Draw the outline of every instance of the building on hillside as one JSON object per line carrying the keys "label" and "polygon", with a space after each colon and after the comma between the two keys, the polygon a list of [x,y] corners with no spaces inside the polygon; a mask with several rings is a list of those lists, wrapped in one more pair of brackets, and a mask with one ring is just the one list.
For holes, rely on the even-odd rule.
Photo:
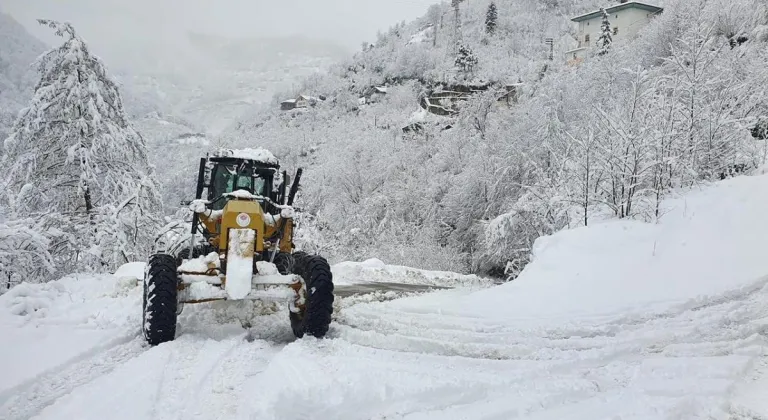
{"label": "building on hillside", "polygon": [[289,99],[281,102],[281,110],[291,110],[296,108],[296,99]]}
{"label": "building on hillside", "polygon": [[281,102],[281,110],[290,110],[300,108],[306,108],[309,106],[314,106],[319,101],[324,100],[321,98],[316,98],[311,96],[303,95],[299,95],[295,98],[286,100]]}
{"label": "building on hillside", "polygon": [[388,88],[385,86],[372,86],[365,90],[362,95],[359,99],[360,104],[365,104],[378,102],[381,98],[387,94]]}
{"label": "building on hillside", "polygon": [[[631,37],[638,33],[640,29],[649,23],[651,19],[662,12],[664,8],[634,1],[621,0],[621,3],[605,9],[608,14],[612,30],[612,36],[614,43],[618,40]],[[584,59],[589,49],[596,46],[596,42],[600,35],[602,20],[602,13],[598,10],[570,19],[578,24],[577,33],[578,47],[566,52],[566,60],[570,63],[577,63]]]}

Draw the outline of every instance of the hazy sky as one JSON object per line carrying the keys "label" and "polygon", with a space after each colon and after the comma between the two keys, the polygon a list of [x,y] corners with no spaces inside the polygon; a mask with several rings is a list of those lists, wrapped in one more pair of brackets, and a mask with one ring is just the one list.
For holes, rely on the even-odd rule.
{"label": "hazy sky", "polygon": [[424,14],[429,5],[439,0],[0,0],[0,9],[12,15],[37,36],[50,40],[50,30],[38,27],[34,19],[41,18],[71,21],[84,37],[92,43],[112,42],[126,44],[134,40],[138,42],[160,37],[171,38],[180,36],[188,29],[207,33],[231,36],[274,36],[299,34],[332,40],[354,50],[365,40],[374,41],[377,30],[384,30],[394,23],[404,20],[409,21]]}

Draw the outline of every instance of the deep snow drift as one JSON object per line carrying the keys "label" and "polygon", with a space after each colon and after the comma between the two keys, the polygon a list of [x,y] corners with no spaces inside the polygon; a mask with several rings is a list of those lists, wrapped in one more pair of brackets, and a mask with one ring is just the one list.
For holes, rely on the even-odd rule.
{"label": "deep snow drift", "polygon": [[[293,340],[284,307],[248,303],[188,305],[181,316],[177,340],[150,349],[139,338],[141,291],[129,274],[140,266],[127,267],[117,276],[71,277],[45,285],[21,285],[0,297],[0,335],[5,339],[0,356],[0,419],[83,419],[285,419],[310,418],[357,419],[564,419],[655,419],[668,418],[751,419],[768,418],[768,358],[765,351],[768,326],[768,263],[762,244],[768,233],[768,176],[745,176],[701,188],[665,202],[666,213],[658,225],[617,220],[566,231],[537,241],[533,261],[515,282],[490,288],[464,287],[382,302],[353,299],[339,305],[327,340]],[[408,270],[372,262],[339,264],[333,269],[341,281],[346,274],[376,277],[375,281],[399,281]],[[434,282],[457,275],[432,273]]]}

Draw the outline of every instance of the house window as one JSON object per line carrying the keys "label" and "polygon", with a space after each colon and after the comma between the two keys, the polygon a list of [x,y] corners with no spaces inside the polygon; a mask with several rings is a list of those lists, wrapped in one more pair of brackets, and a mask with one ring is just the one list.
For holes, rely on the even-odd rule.
{"label": "house window", "polygon": [[619,31],[618,27],[614,27],[613,30],[613,35],[618,35]]}
{"label": "house window", "polygon": [[590,40],[590,36],[591,35],[587,34],[585,36],[585,43],[588,44],[589,44]]}

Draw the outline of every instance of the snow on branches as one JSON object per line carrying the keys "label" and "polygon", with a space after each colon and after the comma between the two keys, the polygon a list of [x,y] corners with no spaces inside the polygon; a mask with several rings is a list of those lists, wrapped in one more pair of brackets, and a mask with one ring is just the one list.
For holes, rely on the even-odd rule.
{"label": "snow on branches", "polygon": [[[76,267],[113,268],[129,259],[132,252],[105,255],[95,251],[106,235],[130,249],[140,249],[141,234],[130,231],[146,224],[159,209],[160,202],[156,191],[145,142],[127,120],[118,86],[109,76],[103,62],[92,53],[83,39],[79,37],[71,24],[39,19],[40,24],[53,28],[64,40],[63,44],[46,52],[35,62],[40,78],[30,105],[21,111],[11,134],[3,143],[4,153],[0,164],[6,177],[2,199],[14,215],[31,215],[50,220],[74,242],[65,248],[69,256],[53,255],[58,261],[67,260],[58,268],[69,269]],[[114,215],[105,220],[104,214]]]}
{"label": "snow on branches", "polygon": [[4,222],[0,222],[0,290],[7,289],[23,280],[32,279],[42,279],[54,272],[53,260],[49,251],[50,241],[48,237],[43,234],[39,222],[31,218],[27,218]]}
{"label": "snow on branches", "polygon": [[478,60],[470,48],[462,44],[459,48],[455,62],[455,64],[459,69],[465,76],[472,74],[474,70],[478,63]]}

